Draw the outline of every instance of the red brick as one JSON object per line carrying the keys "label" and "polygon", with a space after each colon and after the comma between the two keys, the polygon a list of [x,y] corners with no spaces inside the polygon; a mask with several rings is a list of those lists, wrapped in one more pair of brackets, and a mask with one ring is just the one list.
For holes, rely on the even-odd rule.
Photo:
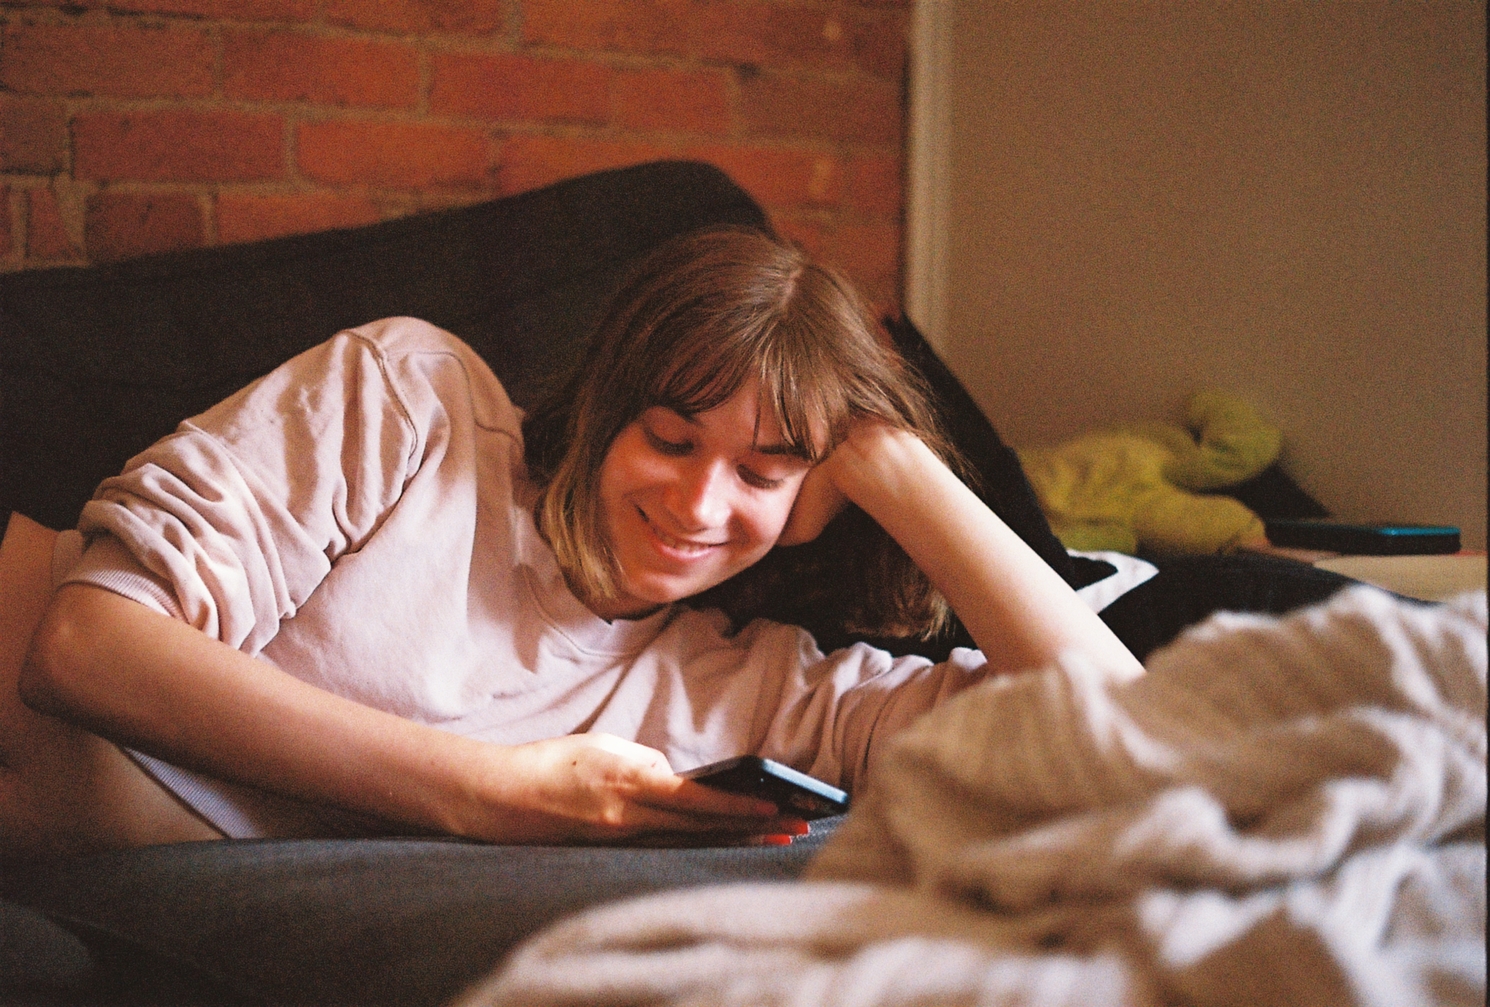
{"label": "red brick", "polygon": [[508,138],[503,147],[500,174],[502,194],[508,194],[525,191],[565,179],[592,172],[642,163],[670,156],[675,153],[658,146],[641,142],[568,138],[534,135],[515,135]]}
{"label": "red brick", "polygon": [[880,77],[897,78],[903,73],[907,36],[907,18],[899,12],[873,12],[857,10],[842,4],[826,10],[755,3],[739,4],[712,3],[695,6],[687,26],[689,54],[706,58],[768,67],[846,72],[860,70]]}
{"label": "red brick", "polygon": [[225,193],[219,196],[217,204],[218,238],[221,243],[242,242],[372,223],[380,219],[379,207],[366,197],[319,192],[276,195],[264,195]]}
{"label": "red brick", "polygon": [[838,162],[832,155],[778,148],[754,146],[740,147],[716,145],[691,147],[685,151],[685,156],[711,163],[719,167],[764,206],[776,209],[831,205],[837,202],[841,187],[841,173]]}
{"label": "red brick", "polygon": [[469,116],[493,119],[559,120],[603,124],[609,120],[611,82],[615,75],[607,65],[576,60],[539,59],[524,55],[436,54],[433,63],[429,110],[436,115]]}
{"label": "red brick", "polygon": [[689,0],[586,0],[582,4],[569,0],[526,0],[523,6],[523,37],[526,42],[559,46],[588,51],[599,50],[654,53],[660,52],[681,53],[685,51],[692,5]]}
{"label": "red brick", "polygon": [[875,76],[898,79],[905,75],[909,30],[909,18],[900,12],[890,12],[880,17],[860,17],[847,20],[849,47],[854,64],[860,69]]}
{"label": "red brick", "polygon": [[845,175],[843,205],[848,208],[873,216],[898,218],[903,204],[902,162],[899,155],[858,155],[849,158],[845,166]]}
{"label": "red brick", "polygon": [[39,174],[54,174],[62,171],[67,140],[66,117],[62,103],[43,99],[19,99],[0,94],[0,170]]}
{"label": "red brick", "polygon": [[483,185],[490,181],[493,143],[487,134],[481,130],[420,123],[389,123],[337,120],[303,123],[298,128],[298,162],[301,172],[312,179],[333,184],[367,184],[408,188],[442,185]]}
{"label": "red brick", "polygon": [[882,312],[899,304],[901,283],[900,270],[901,231],[899,224],[882,224],[840,224],[831,236],[824,256],[854,278],[864,296]]}
{"label": "red brick", "polygon": [[742,115],[749,133],[760,135],[815,137],[837,141],[898,146],[900,140],[901,116],[900,88],[894,83],[874,81],[841,81],[759,74],[745,76],[741,83]]}
{"label": "red brick", "polygon": [[40,94],[86,94],[122,97],[199,97],[211,94],[213,55],[210,40],[204,31],[181,28],[123,28],[62,25],[13,25],[5,27],[0,41],[4,57],[0,64],[0,83],[15,91]]}
{"label": "red brick", "polygon": [[421,90],[418,51],[405,44],[357,39],[306,36],[284,31],[231,33],[225,38],[223,84],[226,97],[256,100],[301,101],[332,105],[413,108],[418,102]]}
{"label": "red brick", "polygon": [[772,214],[771,219],[772,225],[780,235],[799,245],[815,258],[822,259],[827,240],[826,225],[823,220],[815,217],[804,217],[788,214]]}
{"label": "red brick", "polygon": [[10,200],[10,189],[6,186],[0,186],[0,258],[10,258],[13,249],[12,228],[12,218]]}
{"label": "red brick", "polygon": [[689,48],[692,53],[706,58],[774,67],[805,67],[843,71],[853,67],[849,32],[843,12],[780,7],[759,3],[747,4],[706,4],[695,9],[688,25]]}
{"label": "red brick", "polygon": [[500,32],[505,26],[505,0],[327,0],[326,17],[332,23],[353,27],[393,32],[453,31],[466,33],[487,34]]}
{"label": "red brick", "polygon": [[818,260],[841,269],[879,313],[893,309],[900,301],[900,254],[901,236],[898,224],[854,224],[832,223],[813,218],[781,215],[773,217],[773,223],[780,233],[800,244]]}
{"label": "red brick", "polygon": [[200,205],[195,197],[183,194],[152,194],[101,192],[88,197],[85,230],[85,240],[89,256],[95,262],[113,261],[153,253],[202,246],[205,234]]}
{"label": "red brick", "polygon": [[306,23],[312,21],[316,14],[317,0],[110,0],[105,6],[119,11],[183,15],[215,20]]}
{"label": "red brick", "polygon": [[78,179],[170,181],[240,181],[282,178],[285,172],[283,119],[278,115],[245,113],[233,111],[197,112],[171,110],[122,113],[87,113],[76,116],[73,124],[74,174]]}
{"label": "red brick", "polygon": [[625,72],[617,76],[615,87],[616,122],[620,125],[634,130],[703,133],[721,135],[729,133],[731,128],[729,77],[724,70],[698,70],[694,71],[655,69]]}
{"label": "red brick", "polygon": [[65,227],[55,191],[49,188],[29,189],[28,225],[27,230],[27,257],[34,260],[65,261],[78,261],[82,259],[82,251],[73,240]]}

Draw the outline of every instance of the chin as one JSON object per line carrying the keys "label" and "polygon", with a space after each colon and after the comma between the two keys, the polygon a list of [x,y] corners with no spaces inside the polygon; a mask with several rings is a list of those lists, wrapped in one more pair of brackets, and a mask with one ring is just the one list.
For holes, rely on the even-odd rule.
{"label": "chin", "polygon": [[660,606],[682,601],[700,594],[718,585],[740,571],[730,571],[714,576],[675,578],[662,574],[654,574],[640,578],[623,576],[619,587],[626,597],[643,605]]}
{"label": "chin", "polygon": [[678,602],[703,592],[713,585],[713,582],[704,585],[692,584],[683,585],[669,584],[646,584],[629,587],[627,591],[630,597],[647,604],[658,606]]}

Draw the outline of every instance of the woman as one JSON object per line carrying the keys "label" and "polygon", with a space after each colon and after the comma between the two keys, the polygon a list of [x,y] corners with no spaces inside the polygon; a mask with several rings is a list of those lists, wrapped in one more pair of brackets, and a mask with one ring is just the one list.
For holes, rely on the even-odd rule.
{"label": "woman", "polygon": [[[717,792],[675,776],[673,770],[755,751],[849,788],[862,784],[882,740],[941,698],[994,672],[1045,664],[1064,650],[1079,649],[1117,674],[1137,674],[1138,663],[1087,608],[946,466],[924,400],[843,279],[756,232],[726,229],[683,237],[658,250],[620,293],[574,377],[524,424],[489,369],[454,337],[413,319],[390,319],[337,335],[228,399],[137,457],[86,506],[77,532],[58,539],[17,515],[5,540],[1,608],[8,623],[5,662],[20,688],[7,687],[0,826],[7,849],[94,849],[227,836],[330,835],[420,829],[503,842],[607,841],[696,833],[778,839],[807,829],[766,802]],[[867,629],[934,629],[950,603],[981,647],[937,666],[858,646],[824,657],[800,629],[747,616],[793,585],[790,564],[756,565],[776,547],[811,542],[850,503],[880,528],[843,567]],[[730,600],[738,618],[675,603],[700,597]]]}

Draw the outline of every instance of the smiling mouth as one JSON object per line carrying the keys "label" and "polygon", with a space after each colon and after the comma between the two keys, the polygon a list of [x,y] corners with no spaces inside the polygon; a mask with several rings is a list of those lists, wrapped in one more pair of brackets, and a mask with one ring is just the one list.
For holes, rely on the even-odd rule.
{"label": "smiling mouth", "polygon": [[662,544],[670,549],[686,554],[698,555],[719,547],[725,543],[702,542],[696,542],[674,536],[670,534],[657,525],[639,506],[637,512],[647,526],[657,537]]}

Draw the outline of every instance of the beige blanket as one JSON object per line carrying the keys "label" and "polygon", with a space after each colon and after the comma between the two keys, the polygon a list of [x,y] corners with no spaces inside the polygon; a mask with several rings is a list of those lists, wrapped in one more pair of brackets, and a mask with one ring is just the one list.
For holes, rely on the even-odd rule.
{"label": "beige blanket", "polygon": [[801,883],[726,886],[675,892],[603,907],[560,924],[521,947],[499,973],[461,999],[461,1005],[625,1004],[730,1005],[1483,1004],[1485,998],[1486,604],[1483,592],[1436,608],[1411,606],[1361,587],[1286,619],[1217,615],[1150,659],[1148,677],[1114,686],[1079,661],[987,683],[935,711],[901,736],[868,793]]}

